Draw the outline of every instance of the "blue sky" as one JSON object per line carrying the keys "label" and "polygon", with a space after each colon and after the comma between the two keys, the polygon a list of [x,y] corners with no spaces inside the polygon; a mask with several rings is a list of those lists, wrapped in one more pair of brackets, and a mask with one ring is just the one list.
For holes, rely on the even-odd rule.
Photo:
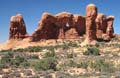
{"label": "blue sky", "polygon": [[42,13],[47,12],[49,12],[54,15],[60,12],[66,11],[67,12],[72,12],[70,13],[85,15],[85,7],[90,3],[94,3],[98,8],[98,12],[101,13],[105,13],[108,17],[109,15],[113,15],[115,16],[114,27],[115,33],[120,34],[120,29],[119,25],[120,19],[120,12],[119,14],[120,8],[119,9],[120,4],[120,0],[0,0],[0,43],[6,41],[8,39],[9,35],[9,27],[10,21],[9,21],[11,16],[16,15],[18,13],[22,14],[24,18],[26,24],[27,32],[30,34],[32,34],[35,29],[36,27],[37,29],[38,21],[40,20]]}

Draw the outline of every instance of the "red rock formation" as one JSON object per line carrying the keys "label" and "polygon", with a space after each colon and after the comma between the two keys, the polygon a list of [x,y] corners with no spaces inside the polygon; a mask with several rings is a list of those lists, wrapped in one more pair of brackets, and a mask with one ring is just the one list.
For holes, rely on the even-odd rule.
{"label": "red rock formation", "polygon": [[85,24],[85,17],[84,17],[80,15],[75,14],[73,20],[73,22],[77,32],[78,32],[78,34],[82,36],[84,33],[85,35],[85,29],[86,31]]}
{"label": "red rock formation", "polygon": [[89,4],[86,8],[86,38],[85,42],[89,42],[88,43],[92,41],[96,40],[96,27],[95,20],[97,16],[97,7],[93,4]]}
{"label": "red rock formation", "polygon": [[114,37],[114,30],[113,26],[114,16],[109,16],[107,19],[107,28],[106,33],[110,38]]}
{"label": "red rock formation", "polygon": [[56,18],[49,13],[44,13],[42,16],[42,17],[38,25],[38,27],[34,32],[32,35],[31,41],[39,41],[41,39],[57,39],[58,37],[59,29],[58,31],[59,27],[55,25],[56,19]]}
{"label": "red rock formation", "polygon": [[63,12],[58,14],[54,16],[52,16],[52,15],[48,13],[44,13],[42,16],[42,18],[40,22],[39,23],[38,27],[32,35],[31,41],[38,41],[42,39],[74,39],[79,38],[80,35],[84,34],[85,30],[85,17],[78,15],[73,16],[73,14],[67,12]]}
{"label": "red rock formation", "polygon": [[26,27],[22,16],[21,14],[17,14],[16,16],[12,16],[10,20],[10,28],[9,35],[9,39],[22,39],[27,37],[28,36],[26,31]]}
{"label": "red rock formation", "polygon": [[97,15],[96,22],[96,34],[97,38],[102,38],[102,34],[105,33],[106,33],[107,23],[106,15],[101,13]]}
{"label": "red rock formation", "polygon": [[[76,32],[75,33],[71,33],[71,31],[69,31],[72,27],[73,29],[73,14],[66,12],[62,12],[60,13],[55,16],[57,19],[57,20],[56,24],[60,27],[59,32],[59,36],[58,37],[59,39],[63,39],[68,38],[69,40],[70,37],[70,33],[72,35],[73,34],[77,35],[75,34]],[[73,30],[72,30],[73,32],[75,31]]]}
{"label": "red rock formation", "polygon": [[[102,14],[98,14],[97,11],[97,7],[93,4],[89,4],[86,8],[86,15],[85,17],[80,15],[74,14],[76,15],[67,12],[63,12],[59,13],[54,16],[53,16],[49,13],[44,13],[42,16],[41,20],[39,22],[37,29],[33,32],[32,36],[30,36],[31,41],[38,41],[42,39],[46,39],[44,40],[51,39],[77,39],[82,38],[80,37],[86,33],[86,37],[85,42],[90,43],[88,42],[96,41],[97,38],[102,38],[106,40],[107,38],[107,40],[112,37],[114,36],[114,32],[113,25],[114,17],[112,16],[108,16],[110,17],[106,18],[106,15]],[[10,30],[9,35],[10,33],[9,39],[23,39],[27,37],[28,37],[26,30],[25,24],[23,18],[21,14],[17,14],[16,16],[12,16],[10,22]]]}

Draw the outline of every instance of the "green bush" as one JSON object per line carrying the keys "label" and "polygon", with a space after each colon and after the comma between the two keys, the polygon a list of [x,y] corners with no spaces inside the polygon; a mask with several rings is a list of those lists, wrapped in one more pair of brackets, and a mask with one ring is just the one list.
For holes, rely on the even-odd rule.
{"label": "green bush", "polygon": [[31,59],[39,59],[39,56],[37,55],[33,55],[28,57]]}
{"label": "green bush", "polygon": [[77,64],[74,60],[69,60],[67,65],[70,67],[76,67],[76,63]]}
{"label": "green bush", "polygon": [[20,64],[22,65],[20,66],[24,67],[25,67],[25,68],[30,66],[30,63],[28,62],[24,62]]}
{"label": "green bush", "polygon": [[21,56],[17,56],[11,61],[11,65],[20,66],[21,63],[26,62],[26,61],[25,57]]}
{"label": "green bush", "polygon": [[114,71],[113,68],[113,64],[105,61],[106,60],[96,60],[95,62],[91,62],[91,63],[90,67],[98,71],[105,72],[113,72]]}
{"label": "green bush", "polygon": [[16,52],[25,52],[26,50],[22,48],[18,49],[12,51]]}
{"label": "green bush", "polygon": [[73,51],[72,53],[68,53],[67,56],[67,58],[73,58],[74,56]]}
{"label": "green bush", "polygon": [[69,41],[68,46],[74,47],[78,47],[78,44],[75,42],[70,42]]}
{"label": "green bush", "polygon": [[87,49],[84,53],[83,51],[83,55],[100,55],[100,50],[96,47],[87,47]]}
{"label": "green bush", "polygon": [[45,53],[44,58],[51,57],[55,57],[55,53],[54,49],[49,50],[51,51]]}
{"label": "green bush", "polygon": [[54,57],[50,57],[42,59],[37,62],[36,61],[33,65],[36,70],[50,70],[51,69],[56,70],[57,61],[56,60]]}
{"label": "green bush", "polygon": [[32,46],[34,47],[23,48],[17,49],[12,51],[17,52],[38,52],[42,50],[43,48],[44,47],[36,46]]}
{"label": "green bush", "polygon": [[87,69],[89,67],[96,70],[96,71],[105,72],[113,72],[114,71],[113,67],[114,68],[112,63],[107,62],[104,60],[97,60],[93,61],[83,61],[77,64],[78,69],[79,68],[83,68]]}
{"label": "green bush", "polygon": [[0,61],[0,69],[3,68],[5,68],[6,64],[5,63]]}
{"label": "green bush", "polygon": [[90,64],[86,61],[82,62],[81,62],[78,64],[77,65],[78,68],[83,68],[87,69],[89,65]]}
{"label": "green bush", "polygon": [[13,58],[13,53],[8,52],[6,55],[2,56],[1,61],[2,62],[7,63],[5,64],[10,64]]}
{"label": "green bush", "polygon": [[43,48],[39,46],[35,46],[31,47],[28,47],[27,50],[29,52],[38,52],[42,50]]}

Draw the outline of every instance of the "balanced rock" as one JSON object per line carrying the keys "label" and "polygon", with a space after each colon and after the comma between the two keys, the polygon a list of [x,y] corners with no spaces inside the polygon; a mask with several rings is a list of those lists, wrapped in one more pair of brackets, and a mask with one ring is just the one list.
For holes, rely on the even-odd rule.
{"label": "balanced rock", "polygon": [[23,19],[23,16],[20,14],[15,15],[17,16],[12,16],[10,20],[10,27],[9,31],[10,29],[9,34],[9,39],[23,39],[27,37],[28,35],[26,31],[26,28],[25,23]]}
{"label": "balanced rock", "polygon": [[92,41],[95,41],[96,39],[96,27],[95,20],[97,16],[97,7],[93,4],[89,4],[86,8],[86,37],[85,42],[88,43]]}
{"label": "balanced rock", "polygon": [[114,37],[114,30],[113,26],[114,16],[108,16],[107,19],[107,28],[106,33],[110,38]]}

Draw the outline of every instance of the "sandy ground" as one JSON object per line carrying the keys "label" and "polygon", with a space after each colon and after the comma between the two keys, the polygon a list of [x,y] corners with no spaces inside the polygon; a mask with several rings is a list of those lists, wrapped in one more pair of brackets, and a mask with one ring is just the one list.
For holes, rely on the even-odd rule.
{"label": "sandy ground", "polygon": [[25,39],[21,40],[8,40],[5,42],[1,44],[0,45],[0,50],[14,49],[23,48],[25,48],[31,46],[48,46],[52,45],[53,46],[57,44],[63,44],[63,41],[76,41],[74,40],[79,41],[78,39],[71,39],[67,40],[66,38],[66,40],[60,39],[54,40],[56,39],[42,40],[35,42],[30,42],[30,39],[28,38]]}

